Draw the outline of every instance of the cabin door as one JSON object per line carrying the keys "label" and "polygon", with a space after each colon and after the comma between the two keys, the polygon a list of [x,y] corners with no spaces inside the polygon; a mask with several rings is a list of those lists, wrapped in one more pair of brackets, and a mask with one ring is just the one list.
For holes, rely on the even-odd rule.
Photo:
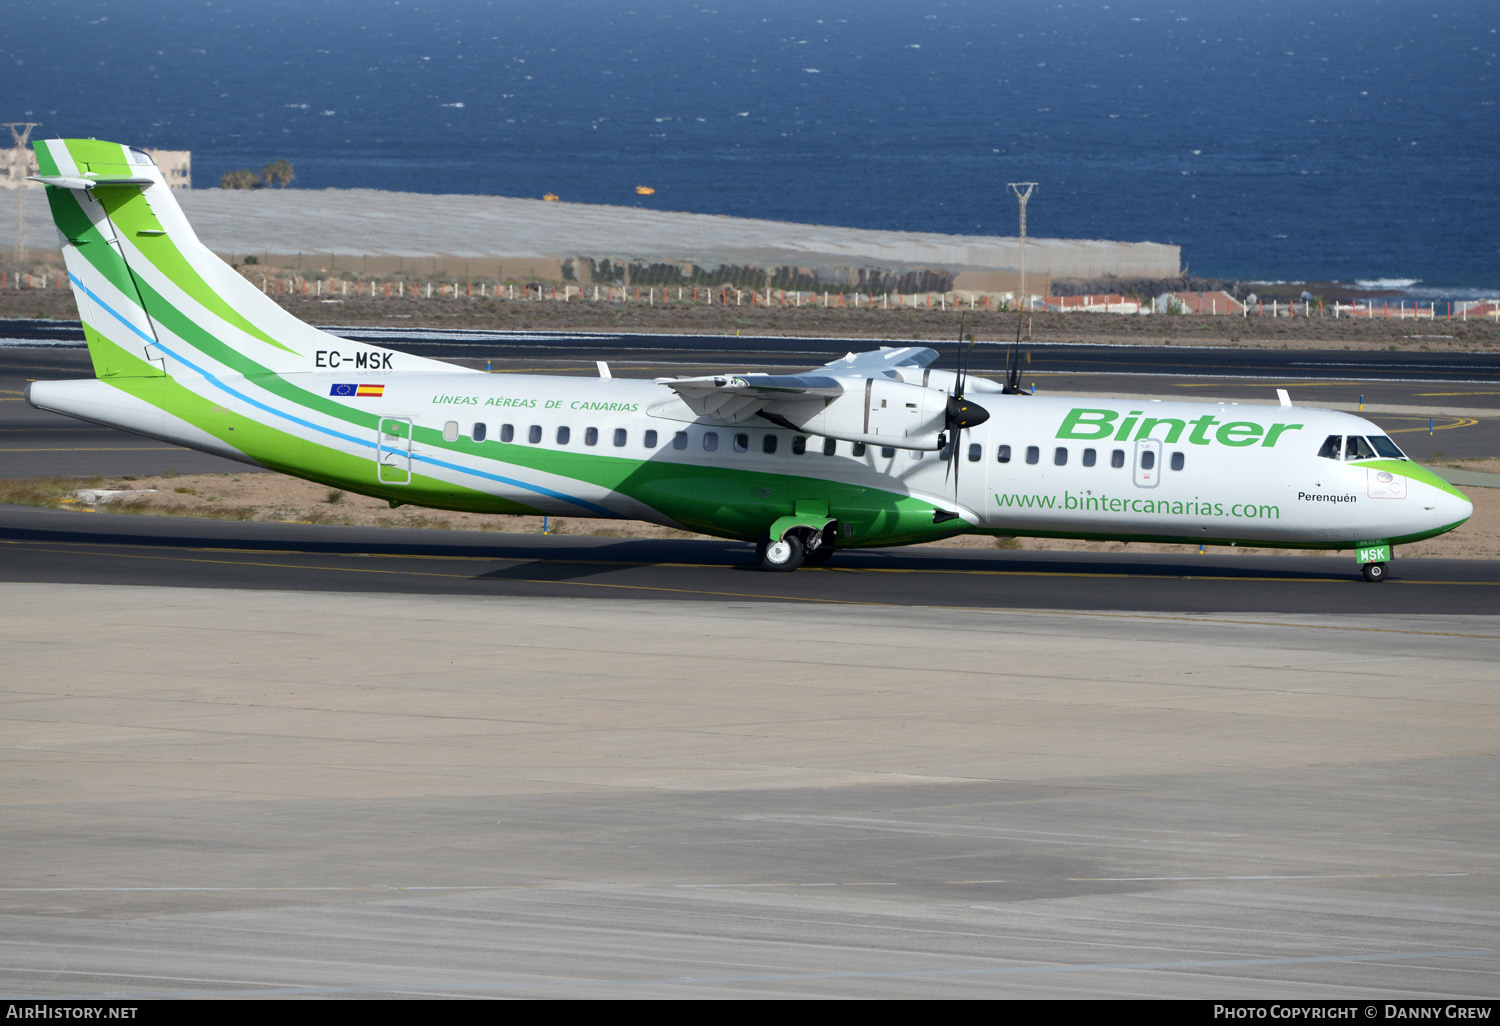
{"label": "cabin door", "polygon": [[378,482],[385,484],[404,485],[410,483],[411,475],[412,422],[411,418],[381,417],[377,431],[376,460]]}
{"label": "cabin door", "polygon": [[1162,444],[1159,439],[1143,439],[1136,443],[1133,477],[1135,485],[1142,488],[1155,488],[1159,483],[1161,468]]}

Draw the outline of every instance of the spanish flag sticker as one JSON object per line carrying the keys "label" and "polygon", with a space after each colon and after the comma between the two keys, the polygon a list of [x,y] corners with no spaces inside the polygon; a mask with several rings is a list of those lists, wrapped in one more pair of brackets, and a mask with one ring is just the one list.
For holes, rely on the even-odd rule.
{"label": "spanish flag sticker", "polygon": [[385,384],[370,384],[336,383],[330,389],[330,396],[339,397],[383,397]]}

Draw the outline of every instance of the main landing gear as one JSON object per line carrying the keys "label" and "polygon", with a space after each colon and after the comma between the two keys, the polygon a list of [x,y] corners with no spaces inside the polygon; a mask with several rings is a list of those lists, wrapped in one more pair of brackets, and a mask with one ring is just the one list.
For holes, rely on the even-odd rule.
{"label": "main landing gear", "polygon": [[1363,576],[1368,581],[1377,583],[1382,582],[1386,579],[1387,573],[1387,564],[1384,562],[1365,563],[1362,567]]}
{"label": "main landing gear", "polygon": [[806,558],[805,544],[797,533],[790,533],[778,540],[773,540],[768,537],[757,543],[757,559],[761,569],[768,571],[790,572],[801,566]]}

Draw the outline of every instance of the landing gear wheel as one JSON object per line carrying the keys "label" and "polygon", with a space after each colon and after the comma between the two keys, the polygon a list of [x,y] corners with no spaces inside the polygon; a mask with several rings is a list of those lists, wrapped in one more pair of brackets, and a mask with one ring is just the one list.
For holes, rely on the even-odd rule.
{"label": "landing gear wheel", "polygon": [[1383,562],[1363,564],[1362,571],[1364,576],[1367,581],[1378,583],[1385,581],[1387,574],[1387,565]]}
{"label": "landing gear wheel", "polygon": [[767,571],[790,572],[802,565],[805,558],[805,547],[802,539],[797,534],[790,534],[779,540],[764,539],[757,544],[757,557],[760,567]]}

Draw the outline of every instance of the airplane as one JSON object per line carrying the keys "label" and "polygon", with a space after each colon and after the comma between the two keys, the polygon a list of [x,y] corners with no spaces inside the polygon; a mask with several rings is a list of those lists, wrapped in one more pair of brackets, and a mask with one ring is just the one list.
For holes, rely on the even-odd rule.
{"label": "airplane", "polygon": [[633,519],[754,543],[759,567],[776,572],[824,563],[840,549],[919,543],[964,534],[1353,550],[1366,580],[1384,581],[1394,547],[1450,531],[1471,517],[1472,505],[1459,490],[1403,453],[1377,425],[1356,415],[1289,405],[1196,403],[1027,395],[1018,386],[1018,366],[1005,384],[934,367],[937,351],[898,345],[845,356],[802,374],[732,373],[648,380],[601,376],[497,375],[337,337],[297,320],[207,249],[197,238],[152,159],[139,149],[105,141],[53,139],[35,143],[39,173],[58,232],[96,377],[32,382],[25,393],[30,405],[401,504],[490,513]]}

